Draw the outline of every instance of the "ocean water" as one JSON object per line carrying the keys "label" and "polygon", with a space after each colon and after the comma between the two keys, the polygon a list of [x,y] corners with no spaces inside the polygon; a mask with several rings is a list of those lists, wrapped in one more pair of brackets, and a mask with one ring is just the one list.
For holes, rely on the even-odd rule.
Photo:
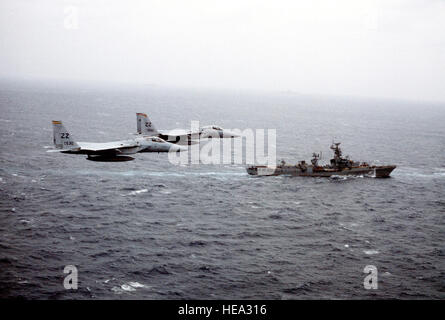
{"label": "ocean water", "polygon": [[[36,299],[330,299],[445,298],[445,104],[301,95],[286,93],[263,93],[165,89],[154,87],[118,88],[1,83],[0,95],[0,297]],[[132,162],[92,162],[81,156],[45,152],[52,144],[51,120],[62,120],[77,141],[103,142],[128,138],[135,130],[135,112],[146,112],[157,127],[163,129],[188,128],[191,120],[199,120],[202,125],[217,124],[226,128],[277,129],[277,158],[292,162],[309,159],[313,151],[322,152],[324,161],[329,160],[332,138],[341,141],[344,152],[353,159],[398,166],[389,180],[364,177],[339,179],[248,176],[243,165],[172,165],[165,154],[149,153],[137,154]],[[75,265],[78,270],[78,290],[66,290],[63,286],[65,265]],[[374,265],[378,271],[378,290],[366,290],[363,285],[366,265]]]}

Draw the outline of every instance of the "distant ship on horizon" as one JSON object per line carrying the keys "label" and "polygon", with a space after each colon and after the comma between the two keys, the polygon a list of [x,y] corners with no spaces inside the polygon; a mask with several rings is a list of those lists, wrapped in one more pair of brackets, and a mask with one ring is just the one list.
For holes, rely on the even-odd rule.
{"label": "distant ship on horizon", "polygon": [[295,165],[290,165],[283,161],[276,166],[269,166],[253,165],[246,168],[249,175],[267,176],[287,175],[296,176],[323,177],[355,175],[353,176],[364,175],[369,175],[378,178],[388,178],[392,171],[397,167],[394,165],[376,166],[372,166],[365,162],[362,163],[350,160],[348,157],[343,157],[342,152],[339,146],[341,143],[333,143],[330,148],[334,151],[334,158],[330,159],[330,164],[321,166],[318,163],[320,157],[319,154],[313,153],[311,164],[307,164],[304,160]]}

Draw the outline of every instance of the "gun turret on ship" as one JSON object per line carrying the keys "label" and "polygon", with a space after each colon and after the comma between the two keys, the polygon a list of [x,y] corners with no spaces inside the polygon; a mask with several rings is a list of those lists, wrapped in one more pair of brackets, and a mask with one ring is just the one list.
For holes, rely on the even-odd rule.
{"label": "gun turret on ship", "polygon": [[284,160],[276,166],[260,166],[253,165],[246,168],[247,172],[251,175],[264,175],[268,176],[285,175],[299,176],[324,177],[354,175],[368,175],[380,178],[384,178],[389,177],[390,173],[397,167],[394,165],[379,166],[371,165],[365,162],[358,162],[350,160],[349,157],[343,157],[342,152],[339,146],[341,143],[333,143],[330,147],[334,152],[334,157],[331,159],[329,164],[323,166],[319,165],[320,154],[314,153],[312,154],[311,164],[307,164],[304,160],[299,162],[295,165],[286,164]]}

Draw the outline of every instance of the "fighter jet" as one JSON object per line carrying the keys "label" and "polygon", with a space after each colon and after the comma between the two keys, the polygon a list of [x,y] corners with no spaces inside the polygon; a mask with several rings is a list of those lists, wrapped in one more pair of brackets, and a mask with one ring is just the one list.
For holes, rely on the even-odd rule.
{"label": "fighter jet", "polygon": [[53,127],[53,137],[55,148],[47,152],[58,152],[76,154],[86,154],[90,160],[94,157],[107,158],[115,158],[121,156],[138,153],[139,152],[170,152],[187,151],[186,147],[179,146],[168,142],[159,137],[153,136],[143,136],[132,139],[102,143],[80,142],[75,142],[70,134],[66,129],[62,123],[62,121],[52,121]]}
{"label": "fighter jet", "polygon": [[137,133],[141,135],[150,135],[159,137],[165,140],[176,144],[186,142],[189,144],[197,143],[191,139],[198,138],[212,138],[216,137],[221,138],[234,138],[240,136],[228,130],[215,125],[212,125],[200,127],[198,131],[194,132],[190,130],[177,130],[165,131],[157,130],[153,124],[145,113],[136,113],[137,119]]}

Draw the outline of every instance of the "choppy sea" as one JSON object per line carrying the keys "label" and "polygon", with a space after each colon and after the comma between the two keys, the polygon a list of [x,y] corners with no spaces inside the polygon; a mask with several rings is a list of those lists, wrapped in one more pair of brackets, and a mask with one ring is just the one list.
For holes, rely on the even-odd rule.
{"label": "choppy sea", "polygon": [[[445,299],[445,104],[421,102],[301,95],[288,92],[268,93],[166,89],[155,87],[122,88],[1,83],[0,95],[0,297],[36,299],[390,299]],[[130,138],[135,131],[135,112],[146,112],[159,129],[189,128],[191,120],[199,120],[201,125],[216,124],[229,129],[277,129],[277,158],[292,162],[310,159],[313,151],[322,152],[324,161],[329,159],[331,140],[341,141],[344,153],[354,159],[379,164],[396,164],[397,168],[388,179],[361,177],[339,179],[248,176],[243,164],[205,165],[173,165],[165,153],[138,153],[132,162],[92,162],[81,156],[46,152],[52,145],[51,120],[62,120],[76,141],[103,142]],[[75,265],[78,271],[78,290],[66,290],[63,285],[66,265]],[[378,289],[364,289],[364,269],[369,264],[378,269]]]}

